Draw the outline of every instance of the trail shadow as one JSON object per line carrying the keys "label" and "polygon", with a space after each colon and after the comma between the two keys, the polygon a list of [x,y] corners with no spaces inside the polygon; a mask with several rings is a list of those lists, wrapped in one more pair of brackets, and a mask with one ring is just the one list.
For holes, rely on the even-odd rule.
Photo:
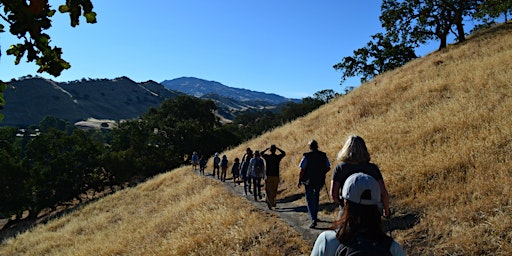
{"label": "trail shadow", "polygon": [[390,218],[383,221],[383,227],[385,232],[391,232],[394,230],[404,230],[412,228],[415,225],[419,222],[419,215],[415,213],[408,213],[410,214],[406,214],[399,216],[394,216]]}
{"label": "trail shadow", "polygon": [[302,193],[298,193],[300,194],[297,194],[285,197],[277,200],[276,202],[279,203],[288,203],[296,201],[304,197],[304,194]]}
{"label": "trail shadow", "polygon": [[305,205],[303,206],[289,207],[285,207],[275,208],[275,211],[278,212],[303,212],[307,213],[308,211],[306,206]]}
{"label": "trail shadow", "polygon": [[319,205],[319,211],[323,211],[325,212],[332,213],[337,210],[339,209],[338,206],[338,204],[334,202],[330,202],[332,203],[323,203]]}

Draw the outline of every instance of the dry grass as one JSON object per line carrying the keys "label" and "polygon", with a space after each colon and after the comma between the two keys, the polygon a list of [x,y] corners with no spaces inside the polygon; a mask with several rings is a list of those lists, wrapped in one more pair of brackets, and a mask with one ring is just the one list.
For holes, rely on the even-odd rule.
{"label": "dry grass", "polygon": [[[225,152],[229,159],[242,156],[246,148],[263,149],[274,143],[288,152],[282,163],[282,178],[279,199],[304,192],[296,187],[299,161],[308,141],[313,138],[319,142],[320,149],[327,152],[332,163],[336,165],[335,156],[349,134],[360,134],[367,142],[373,161],[380,166],[392,198],[392,206],[398,216],[405,214],[416,214],[420,219],[414,226],[392,232],[394,237],[403,244],[409,255],[512,255],[512,86],[512,24],[507,24],[474,36],[465,43],[451,46],[447,49],[414,61],[397,70],[386,73],[305,117],[283,126]],[[245,200],[228,192],[215,181],[196,176],[181,168],[155,178],[135,188],[116,193],[62,218],[36,228],[0,245],[0,255],[199,255],[293,255],[308,254],[311,246],[285,224],[274,217],[257,210]],[[321,193],[321,203],[330,202],[326,194]]]}
{"label": "dry grass", "polygon": [[[397,216],[405,214],[417,214],[420,220],[414,227],[393,232],[396,239],[402,243],[410,255],[512,255],[512,115],[512,24],[507,24],[474,36],[466,43],[451,46],[447,49],[416,60],[395,71],[386,73],[305,117],[288,124],[225,153],[231,158],[242,155],[245,148],[263,149],[273,142],[288,152],[282,164],[283,171],[280,198],[303,192],[295,187],[298,170],[298,163],[309,139],[315,138],[334,164],[337,153],[350,133],[361,135],[367,142],[372,158],[381,168],[392,197],[392,205]],[[321,193],[322,204],[329,202],[328,195]]]}
{"label": "dry grass", "polygon": [[159,176],[134,188],[121,191],[100,200],[59,219],[49,222],[4,243],[0,248],[0,255],[179,255],[300,255],[309,253],[311,247],[298,233],[274,215],[267,214],[257,209],[245,199],[234,195],[221,183],[190,172],[188,168],[182,168]]}

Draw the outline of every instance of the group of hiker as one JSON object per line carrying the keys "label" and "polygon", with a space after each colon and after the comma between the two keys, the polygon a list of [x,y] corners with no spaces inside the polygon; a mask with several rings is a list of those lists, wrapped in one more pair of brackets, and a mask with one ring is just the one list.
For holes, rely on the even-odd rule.
{"label": "group of hiker", "polygon": [[[380,170],[376,164],[370,162],[371,158],[365,143],[361,137],[354,135],[350,135],[336,157],[339,162],[335,167],[332,176],[329,192],[330,197],[339,207],[339,214],[331,229],[323,232],[316,239],[311,255],[356,255],[362,253],[361,255],[406,255],[401,246],[382,230],[382,217],[390,218],[390,206],[389,195]],[[262,199],[261,188],[261,180],[265,179],[266,202],[269,209],[276,208],[276,198],[279,181],[279,163],[287,153],[275,145],[272,145],[261,152],[247,148],[241,161],[236,157],[231,169],[234,183],[244,183],[244,194],[253,194],[255,202]],[[326,153],[319,150],[319,145],[315,139],[308,142],[309,151],[303,154],[299,164],[298,187],[304,186],[307,209],[310,220],[309,228],[316,228],[318,223],[319,199],[320,192],[324,185],[326,175],[332,167]],[[213,176],[225,181],[228,162],[226,155],[221,158],[217,152],[214,158]]]}
{"label": "group of hiker", "polygon": [[[279,182],[279,167],[281,159],[286,155],[285,151],[275,145],[272,145],[262,151],[257,150],[253,151],[251,148],[247,148],[241,159],[235,158],[231,168],[231,174],[235,185],[243,183],[245,195],[253,194],[255,202],[263,198],[261,190],[262,186],[262,180],[265,179],[265,199],[269,209],[276,207],[276,202],[277,190]],[[213,159],[213,167],[212,176],[217,178],[224,182],[226,181],[226,176],[229,163],[226,154],[221,157],[216,152]],[[200,167],[201,173],[204,174],[204,168]],[[192,161],[194,161],[194,155],[197,152],[193,152]],[[200,165],[201,160],[198,160]]]}

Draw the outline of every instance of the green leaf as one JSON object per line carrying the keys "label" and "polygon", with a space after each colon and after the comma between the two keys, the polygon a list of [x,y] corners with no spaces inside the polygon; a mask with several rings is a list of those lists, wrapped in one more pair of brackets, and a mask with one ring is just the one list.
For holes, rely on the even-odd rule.
{"label": "green leaf", "polygon": [[6,32],[4,30],[4,25],[0,24],[0,33],[2,32]]}
{"label": "green leaf", "polygon": [[70,12],[70,8],[66,5],[60,5],[59,8],[59,12],[63,13],[68,12]]}
{"label": "green leaf", "polygon": [[91,23],[92,24],[97,22],[96,19],[96,14],[95,12],[92,12],[88,13],[84,13],[85,18],[87,23]]}

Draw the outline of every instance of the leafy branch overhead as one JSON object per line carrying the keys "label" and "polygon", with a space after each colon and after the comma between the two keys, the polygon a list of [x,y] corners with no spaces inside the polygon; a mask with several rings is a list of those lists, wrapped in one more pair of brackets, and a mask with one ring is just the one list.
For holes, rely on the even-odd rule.
{"label": "leafy branch overhead", "polygon": [[[62,58],[62,49],[56,46],[50,46],[51,36],[44,32],[52,26],[52,18],[56,11],[49,5],[48,0],[0,0],[0,7],[4,10],[0,14],[0,18],[7,23],[10,33],[18,38],[21,42],[10,46],[6,53],[15,57],[15,65],[19,64],[22,58],[26,56],[27,62],[34,62],[40,68],[36,71],[40,73],[44,72],[58,77],[64,69],[68,69],[72,66]],[[58,10],[62,13],[69,13],[72,28],[80,24],[80,16],[84,16],[87,23],[96,23],[96,14],[93,10],[93,6],[90,0],[66,0],[65,4],[59,6]],[[6,84],[0,80],[0,108],[4,102],[3,95],[3,88]],[[0,33],[5,32],[6,26],[0,24]]]}

